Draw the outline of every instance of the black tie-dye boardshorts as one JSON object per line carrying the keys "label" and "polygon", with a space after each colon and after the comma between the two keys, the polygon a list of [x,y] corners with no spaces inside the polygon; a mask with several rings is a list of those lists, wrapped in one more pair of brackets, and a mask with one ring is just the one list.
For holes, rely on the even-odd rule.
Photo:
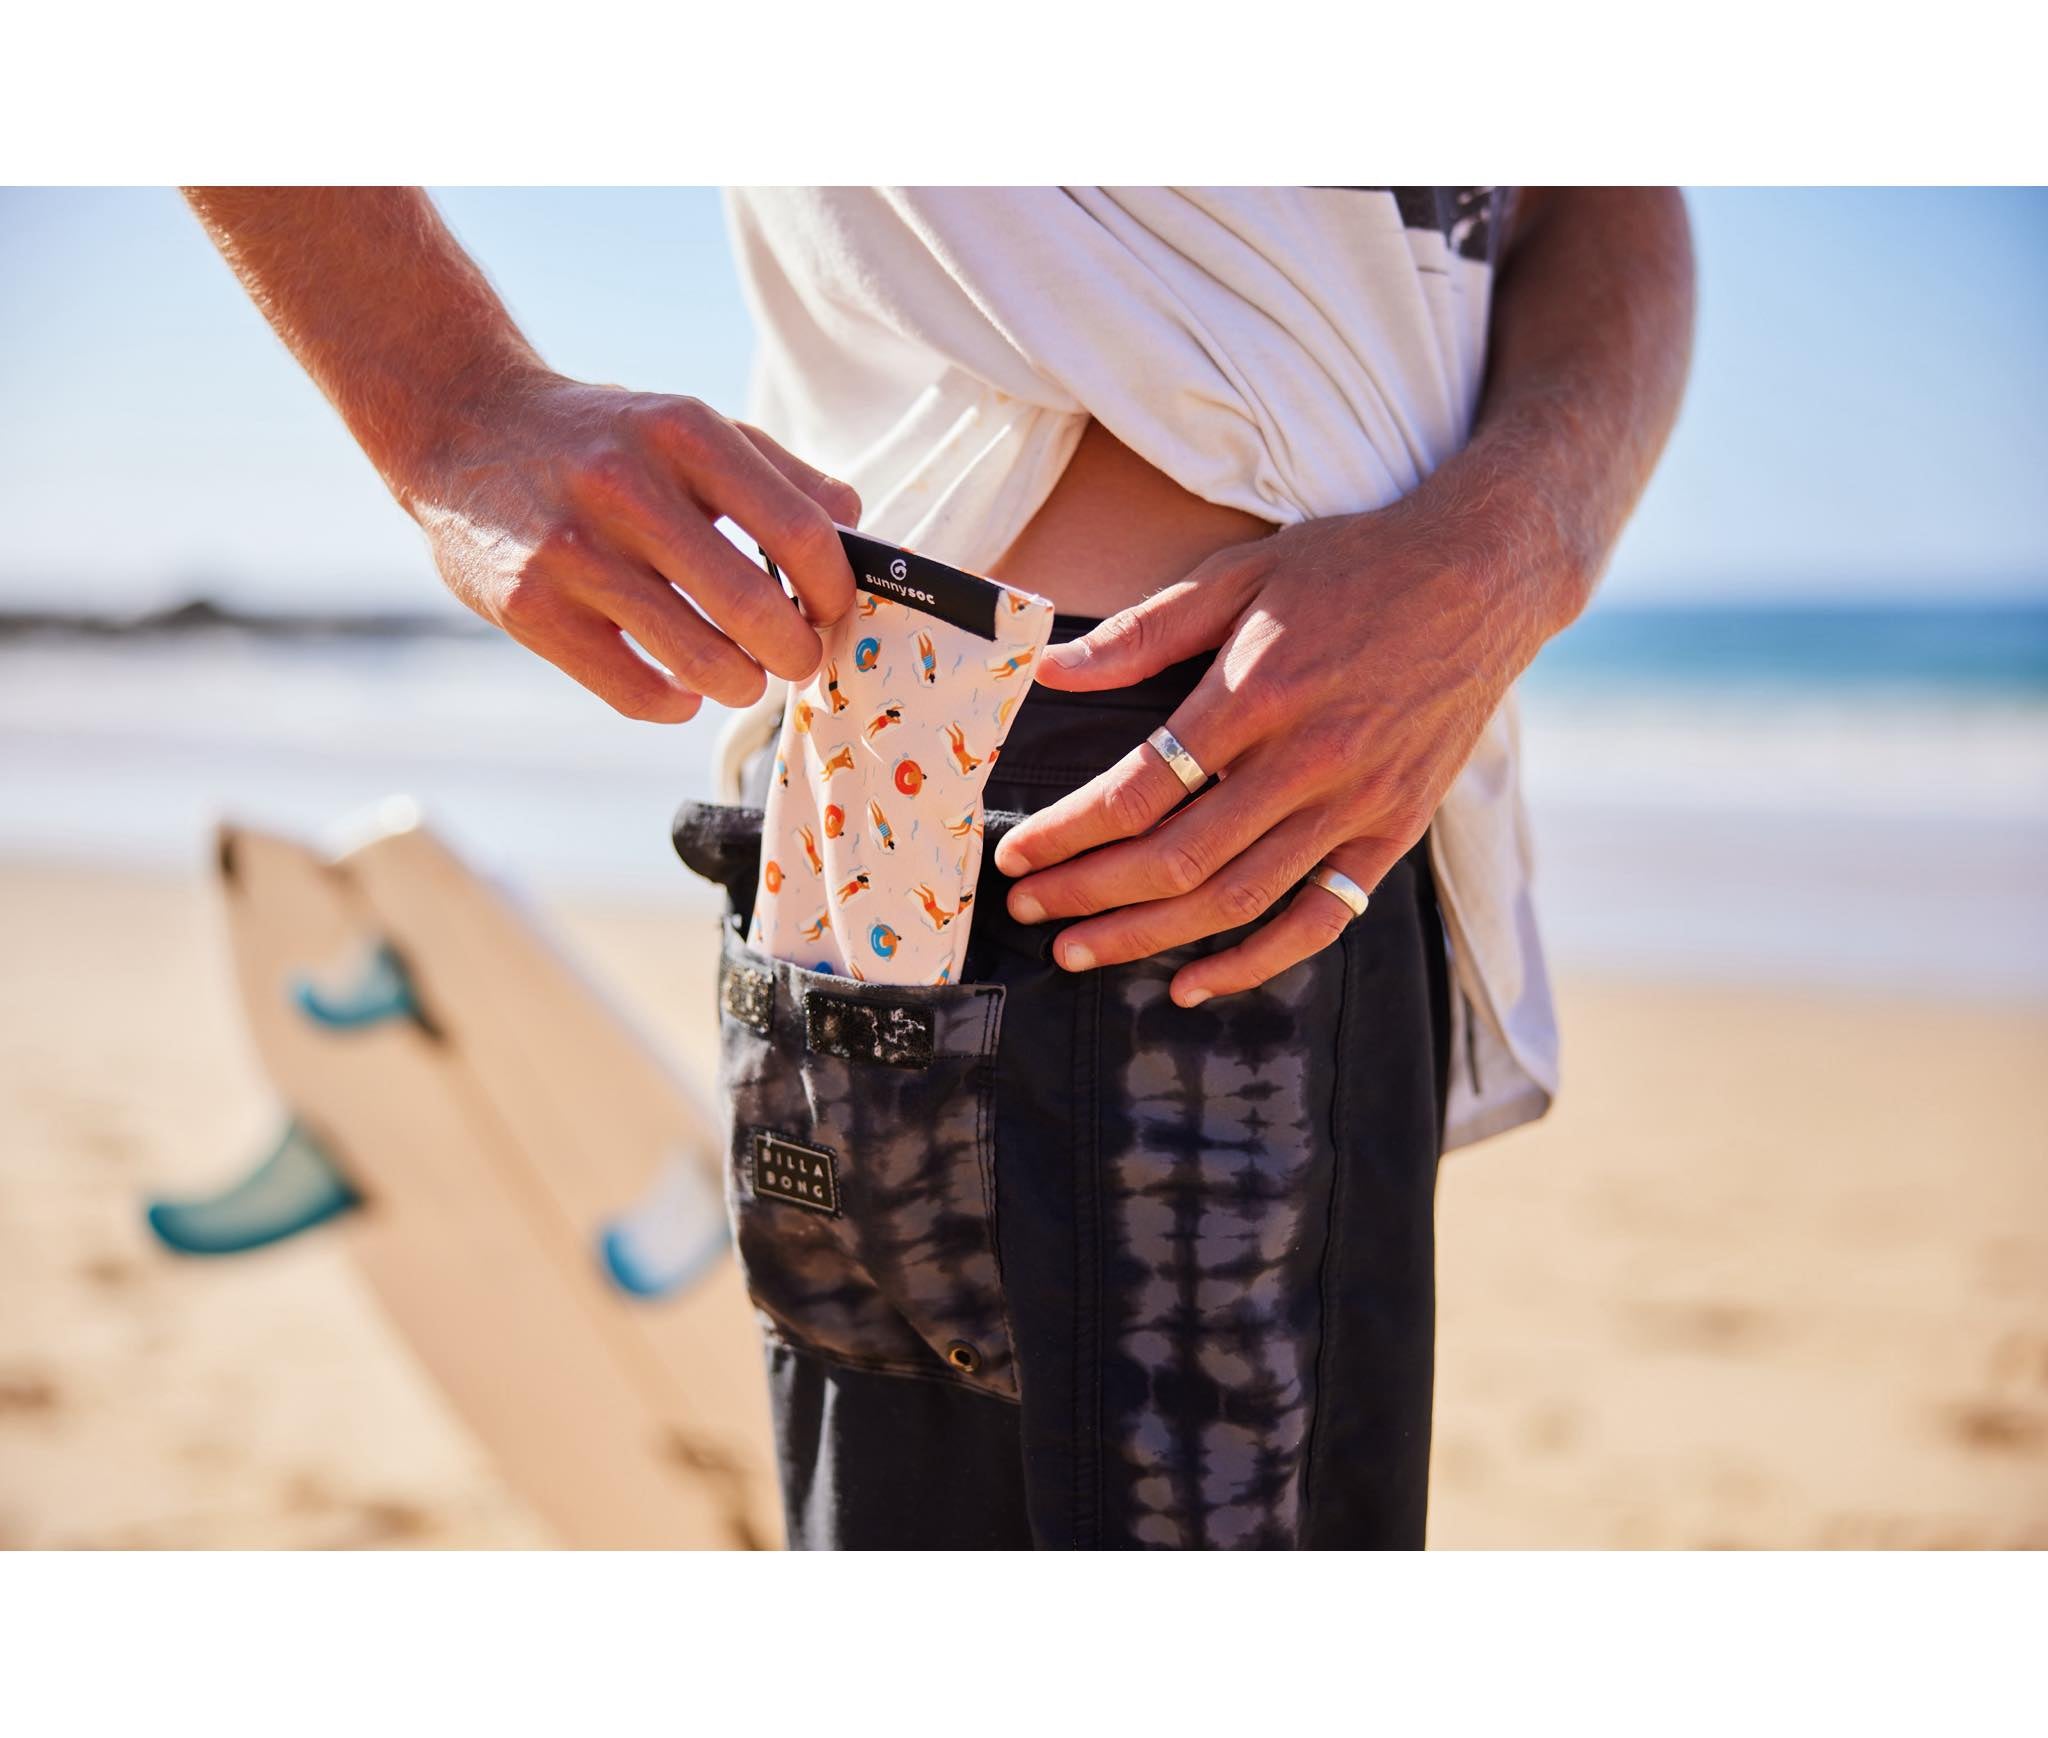
{"label": "black tie-dye boardshorts", "polygon": [[[727,1186],[739,1256],[763,1325],[790,1543],[805,1548],[1392,1548],[1421,1546],[1426,1512],[1433,1346],[1433,1207],[1450,1027],[1445,950],[1425,849],[1409,852],[1339,942],[1259,988],[1183,1011],[1166,993],[1176,968],[1235,935],[1127,965],[1070,975],[1049,957],[1058,923],[1026,928],[1009,918],[993,847],[1006,826],[1088,780],[1145,740],[1200,679],[1203,659],[1110,694],[1071,695],[1037,687],[1019,710],[993,779],[968,966],[959,985],[895,989],[764,959],[741,942],[758,878],[760,809],[685,804],[675,828],[683,861],[725,886],[731,903],[720,970],[721,1098],[731,1123]],[[1091,624],[1062,619],[1056,641]]]}

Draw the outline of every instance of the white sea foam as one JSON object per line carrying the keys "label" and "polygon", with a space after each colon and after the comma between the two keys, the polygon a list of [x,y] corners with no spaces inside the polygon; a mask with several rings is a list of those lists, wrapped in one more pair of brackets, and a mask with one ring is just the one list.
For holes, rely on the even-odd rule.
{"label": "white sea foam", "polygon": [[1629,808],[1966,821],[1992,819],[2048,821],[2048,704],[2012,699],[1862,690],[1803,699],[1783,689],[1719,691],[1694,688],[1656,699],[1638,693],[1576,699],[1544,694],[1530,697],[1524,708],[1527,788],[1533,804],[1615,805]]}
{"label": "white sea foam", "polygon": [[[1539,859],[1538,909],[1564,966],[2048,998],[2048,704],[1963,694],[1724,689],[1696,683],[1659,694],[1534,692],[1524,713],[1528,788]],[[718,710],[674,729],[629,723],[536,659],[497,639],[286,643],[221,634],[133,642],[20,641],[0,650],[0,851],[186,866],[202,862],[211,819],[223,813],[312,835],[394,793],[408,793],[478,863],[518,884],[659,896],[704,909],[712,894],[675,862],[666,840],[667,819],[683,796],[706,795]]]}

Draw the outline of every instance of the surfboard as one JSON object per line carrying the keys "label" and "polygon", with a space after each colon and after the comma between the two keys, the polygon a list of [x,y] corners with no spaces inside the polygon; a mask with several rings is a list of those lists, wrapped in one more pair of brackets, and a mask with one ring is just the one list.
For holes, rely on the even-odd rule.
{"label": "surfboard", "polygon": [[405,805],[397,805],[331,855],[250,826],[222,826],[216,852],[233,961],[253,1043],[288,1112],[284,1137],[252,1174],[204,1200],[155,1203],[149,1221],[169,1247],[193,1254],[228,1254],[332,1224],[416,1356],[507,1478],[567,1545],[615,1548],[773,1546],[782,1536],[758,1335],[726,1238],[719,1180],[725,1146],[711,1114],[619,1009],[513,897],[477,875]]}

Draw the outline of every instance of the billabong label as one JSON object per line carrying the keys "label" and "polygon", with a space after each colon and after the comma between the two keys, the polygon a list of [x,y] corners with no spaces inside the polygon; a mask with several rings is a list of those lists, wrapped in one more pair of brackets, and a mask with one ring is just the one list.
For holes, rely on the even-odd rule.
{"label": "billabong label", "polygon": [[752,1178],[755,1196],[782,1201],[829,1217],[839,1212],[834,1155],[828,1149],[814,1148],[764,1130],[756,1132],[753,1143]]}

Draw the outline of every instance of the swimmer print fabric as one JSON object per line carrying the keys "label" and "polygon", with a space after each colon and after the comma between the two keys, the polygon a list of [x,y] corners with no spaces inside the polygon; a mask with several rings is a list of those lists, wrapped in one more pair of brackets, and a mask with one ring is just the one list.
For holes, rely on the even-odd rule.
{"label": "swimmer print fabric", "polygon": [[862,981],[925,986],[959,981],[983,847],[982,791],[1051,633],[1055,607],[1049,602],[841,528],[859,590],[855,610],[823,632],[824,657],[815,676],[790,690],[765,806],[761,876],[748,941],[772,957]]}

